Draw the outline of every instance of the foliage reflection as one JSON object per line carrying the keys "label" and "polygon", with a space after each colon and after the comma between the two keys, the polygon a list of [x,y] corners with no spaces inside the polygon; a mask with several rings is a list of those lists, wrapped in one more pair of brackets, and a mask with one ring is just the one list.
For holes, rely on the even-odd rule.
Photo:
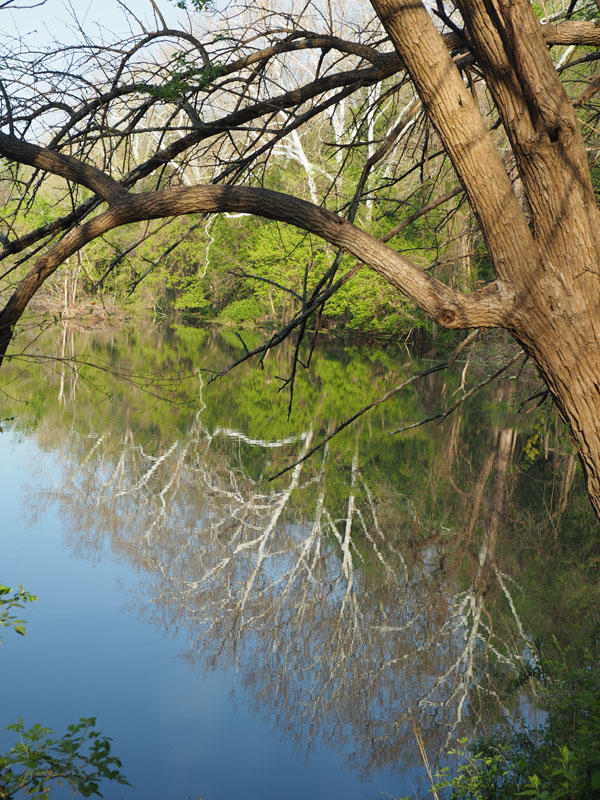
{"label": "foliage reflection", "polygon": [[[186,631],[189,662],[211,668],[232,664],[258,712],[272,714],[284,734],[306,749],[323,740],[351,755],[351,762],[365,774],[387,765],[395,769],[420,761],[418,740],[435,757],[454,735],[487,729],[502,715],[530,713],[527,685],[539,639],[582,644],[598,625],[598,535],[565,434],[547,409],[518,415],[519,399],[535,392],[535,376],[514,370],[456,410],[442,425],[419,427],[393,438],[389,431],[432,415],[450,395],[459,396],[491,370],[473,354],[457,365],[454,374],[429,375],[334,439],[320,452],[272,483],[265,479],[296,460],[346,416],[425,363],[405,352],[391,353],[347,347],[315,355],[309,375],[297,385],[293,417],[287,421],[287,399],[275,392],[285,353],[266,360],[265,371],[242,370],[208,387],[198,367],[224,365],[233,357],[232,344],[213,332],[187,330],[104,336],[63,331],[63,354],[92,349],[105,365],[126,363],[137,374],[163,374],[164,383],[146,392],[134,390],[105,371],[55,364],[52,373],[29,370],[14,379],[29,403],[14,423],[34,430],[40,445],[58,453],[65,469],[56,488],[35,493],[40,508],[55,501],[66,519],[69,543],[76,553],[94,558],[109,553],[138,567],[142,576],[137,604],[141,613],[168,631]],[[156,399],[167,387],[179,405]],[[189,377],[172,382],[173,364]]]}

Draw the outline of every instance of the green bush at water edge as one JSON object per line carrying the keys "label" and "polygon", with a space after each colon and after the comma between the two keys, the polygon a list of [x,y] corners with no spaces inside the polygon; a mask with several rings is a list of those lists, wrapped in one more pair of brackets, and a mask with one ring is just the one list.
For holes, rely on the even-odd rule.
{"label": "green bush at water edge", "polygon": [[587,655],[581,664],[569,664],[571,654],[567,652],[554,659],[541,662],[541,668],[534,671],[541,682],[542,706],[549,716],[542,729],[527,729],[520,733],[511,735],[498,734],[470,745],[466,740],[460,740],[458,748],[450,752],[450,756],[460,762],[458,767],[446,766],[438,775],[431,794],[448,797],[452,800],[512,800],[516,798],[531,798],[537,800],[597,800],[600,796],[600,657]]}
{"label": "green bush at water edge", "polygon": [[[11,800],[18,793],[40,800],[48,798],[53,787],[65,785],[70,787],[75,795],[79,794],[84,797],[95,795],[101,797],[100,784],[102,780],[115,781],[124,785],[130,785],[120,771],[122,765],[120,760],[111,754],[110,739],[94,730],[96,718],[83,718],[77,723],[69,726],[65,735],[55,739],[53,730],[38,724],[27,730],[21,720],[6,727],[17,735],[17,740],[7,754],[0,754],[0,800]],[[25,635],[24,621],[12,613],[15,609],[23,609],[26,603],[34,601],[38,598],[20,587],[16,590],[0,585],[0,627],[11,628],[21,635]]]}

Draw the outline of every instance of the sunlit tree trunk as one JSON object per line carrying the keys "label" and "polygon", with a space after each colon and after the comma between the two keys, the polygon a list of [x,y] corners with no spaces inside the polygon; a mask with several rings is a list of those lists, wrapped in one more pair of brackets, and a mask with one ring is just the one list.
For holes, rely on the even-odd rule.
{"label": "sunlit tree trunk", "polygon": [[[102,170],[83,159],[67,155],[69,148],[43,147],[18,137],[12,121],[7,134],[0,132],[0,156],[74,183],[93,192],[93,202],[31,238],[23,236],[10,252],[20,252],[48,233],[63,234],[47,245],[0,312],[0,360],[4,355],[15,325],[35,293],[63,262],[87,243],[121,225],[167,216],[222,212],[250,213],[292,224],[325,239],[365,263],[412,300],[437,323],[451,329],[502,327],[512,334],[535,361],[571,431],[585,471],[591,501],[600,516],[600,221],[578,120],[550,56],[548,44],[599,44],[598,25],[570,20],[558,26],[540,25],[529,0],[458,0],[468,46],[499,113],[516,165],[506,163],[479,107],[479,99],[462,76],[448,49],[461,42],[457,32],[443,37],[424,4],[417,0],[370,0],[397,51],[397,57],[374,47],[322,36],[304,41],[326,52],[333,48],[367,61],[370,66],[315,78],[275,97],[248,96],[248,106],[224,94],[224,114],[213,123],[191,118],[191,130],[170,142],[117,181],[118,149],[104,159]],[[130,191],[139,180],[168,165],[177,166],[179,156],[221,132],[252,131],[266,115],[306,108],[306,103],[343,87],[344,97],[377,85],[407,69],[425,113],[434,126],[464,188],[483,235],[495,269],[495,280],[472,294],[460,292],[340,216],[291,195],[243,185],[199,185],[153,191]],[[290,38],[260,52],[264,63],[292,46]],[[220,68],[242,74],[246,58]],[[600,79],[596,74],[587,90],[598,91]],[[79,153],[93,152],[95,139],[91,140]],[[89,107],[84,98],[83,120],[99,100]],[[506,171],[518,173],[517,189]],[[239,163],[251,158],[249,151],[242,151]],[[220,154],[226,160],[233,151],[225,147]],[[91,216],[103,202],[109,208]],[[238,168],[234,160],[223,173]],[[329,112],[336,125],[344,120]],[[242,45],[234,42],[230,56]]]}
{"label": "sunlit tree trunk", "polygon": [[527,219],[476,104],[424,6],[411,0],[372,0],[375,7],[409,73],[467,191],[472,207],[479,218],[501,288],[512,298],[504,326],[522,343],[540,369],[578,446],[593,506],[600,515],[600,232],[600,219],[594,198],[584,145],[574,110],[556,73],[539,23],[528,0],[498,0],[488,3],[466,0],[457,3],[513,148],[531,219]]}

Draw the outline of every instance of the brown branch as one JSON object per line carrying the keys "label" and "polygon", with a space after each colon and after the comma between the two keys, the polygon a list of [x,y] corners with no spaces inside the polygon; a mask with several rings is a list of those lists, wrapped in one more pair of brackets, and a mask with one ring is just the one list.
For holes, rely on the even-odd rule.
{"label": "brown branch", "polygon": [[[130,188],[140,180],[148,176],[195,145],[217,134],[239,127],[267,114],[299,106],[319,95],[337,88],[353,85],[357,89],[363,86],[370,86],[394,73],[397,60],[393,54],[388,54],[381,66],[344,72],[318,79],[302,87],[284,93],[274,98],[256,103],[252,106],[235,111],[216,121],[202,124],[202,126],[159,151],[129,172],[121,181],[121,185]],[[91,198],[69,214],[30,233],[16,240],[12,240],[0,253],[0,260],[11,254],[19,252],[48,235],[67,230],[75,223],[80,221],[97,206],[97,199]]]}
{"label": "brown branch", "polygon": [[600,23],[592,21],[579,21],[569,20],[556,24],[542,25],[542,30],[545,38],[548,45],[600,45]]}
{"label": "brown branch", "polygon": [[316,235],[352,254],[413,300],[440,324],[449,328],[490,327],[507,324],[511,313],[512,295],[501,292],[495,282],[470,295],[464,295],[441,282],[371,235],[332,213],[299,198],[264,189],[235,186],[200,186],[190,188],[177,188],[129,196],[116,203],[103,213],[67,233],[61,240],[37,260],[33,268],[21,282],[0,315],[0,353],[4,353],[10,339],[12,328],[38,289],[63,261],[87,243],[113,229],[132,222],[193,213],[243,212],[289,223]]}
{"label": "brown branch", "polygon": [[598,71],[591,79],[588,85],[573,101],[573,105],[575,108],[579,108],[587,102],[595,94],[600,90],[600,71]]}
{"label": "brown branch", "polygon": [[273,56],[304,49],[333,49],[345,54],[354,55],[376,65],[383,59],[385,59],[387,54],[383,54],[372,47],[358,43],[344,40],[339,37],[319,34],[311,32],[304,32],[297,34],[302,38],[290,39],[276,43],[269,47],[256,52],[223,66],[223,74],[230,74],[246,68],[256,63],[260,63]]}
{"label": "brown branch", "polygon": [[[300,88],[227,115],[221,120],[206,124],[160,151],[131,171],[121,182],[123,186],[130,187],[191,147],[205,139],[231,128],[245,124],[262,115],[304,103],[321,93],[355,82],[356,87],[371,85],[401,70],[404,66],[396,53],[379,54],[375,49],[337,39],[304,32],[302,40],[279,43],[224,67],[227,73],[247,67],[276,53],[307,47],[337,46],[341,51],[351,53],[376,63],[375,67],[330,75],[316,80]],[[48,235],[67,230],[75,223],[80,221],[97,205],[97,201],[92,198],[67,215],[11,242],[0,253],[0,260],[11,254],[20,252]],[[558,24],[542,26],[548,45],[567,44],[600,44],[600,24],[584,21],[569,21]],[[132,94],[151,91],[149,84],[130,84],[107,91],[72,113],[70,120],[52,139],[51,146],[56,146],[72,126],[111,101]],[[445,47],[452,48],[458,44],[454,33],[443,36]],[[170,30],[149,35],[151,39],[161,35],[178,33]],[[103,188],[111,194],[116,191],[111,183]],[[98,175],[89,174],[88,178],[95,182]],[[109,196],[98,192],[105,200]]]}
{"label": "brown branch", "polygon": [[0,132],[0,155],[13,161],[50,172],[87,187],[104,200],[111,203],[128,195],[127,190],[115,180],[97,168],[72,157],[27,142],[9,135]]}

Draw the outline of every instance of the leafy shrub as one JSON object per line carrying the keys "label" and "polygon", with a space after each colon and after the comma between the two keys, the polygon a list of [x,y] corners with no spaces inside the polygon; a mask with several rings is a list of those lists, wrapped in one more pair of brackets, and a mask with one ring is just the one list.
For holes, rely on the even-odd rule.
{"label": "leafy shrub", "polygon": [[173,307],[178,310],[191,310],[205,312],[210,308],[210,303],[205,296],[202,286],[196,282],[189,285],[181,294],[177,296]]}
{"label": "leafy shrub", "polygon": [[130,785],[121,773],[121,761],[110,753],[110,740],[93,729],[96,722],[95,718],[83,718],[77,723],[69,726],[65,735],[55,739],[52,730],[38,724],[26,730],[21,719],[6,728],[18,735],[17,742],[6,755],[0,755],[0,800],[8,800],[18,792],[40,800],[48,798],[53,785],[68,785],[74,793],[87,797],[94,795],[101,796],[100,781],[104,779]]}
{"label": "leafy shrub", "polygon": [[219,316],[219,321],[226,324],[247,325],[251,325],[263,318],[264,313],[259,303],[254,297],[250,297],[232,302],[226,307],[222,311]]}
{"label": "leafy shrub", "polygon": [[[20,585],[18,590],[13,590],[9,587],[0,585],[0,627],[14,628],[15,632],[21,635],[25,635],[25,621],[11,612],[16,609],[23,609],[26,603],[36,601],[37,597],[24,590]],[[0,637],[0,645],[3,641]]]}
{"label": "leafy shrub", "polygon": [[543,705],[548,713],[547,723],[540,729],[528,730],[516,736],[498,735],[469,747],[466,740],[461,740],[460,747],[449,754],[462,761],[452,778],[448,766],[441,772],[435,790],[450,789],[450,800],[512,800],[519,797],[540,800],[600,800],[600,657],[587,656],[583,664],[573,666],[568,663],[568,654],[561,654],[560,660],[542,662],[541,672]]}
{"label": "leafy shrub", "polygon": [[[69,726],[65,735],[55,739],[52,729],[38,725],[25,729],[22,719],[6,728],[17,735],[17,740],[7,754],[0,754],[0,800],[11,800],[18,791],[30,797],[46,800],[54,786],[69,786],[74,793],[87,797],[94,795],[101,796],[100,781],[109,780],[125,785],[130,785],[120,771],[122,765],[120,760],[111,754],[110,739],[94,730],[96,718],[83,718],[77,723]],[[20,587],[17,591],[0,584],[0,627],[13,628],[20,636],[25,634],[24,621],[12,613],[14,609],[22,609],[26,603],[34,601],[38,598]]]}

